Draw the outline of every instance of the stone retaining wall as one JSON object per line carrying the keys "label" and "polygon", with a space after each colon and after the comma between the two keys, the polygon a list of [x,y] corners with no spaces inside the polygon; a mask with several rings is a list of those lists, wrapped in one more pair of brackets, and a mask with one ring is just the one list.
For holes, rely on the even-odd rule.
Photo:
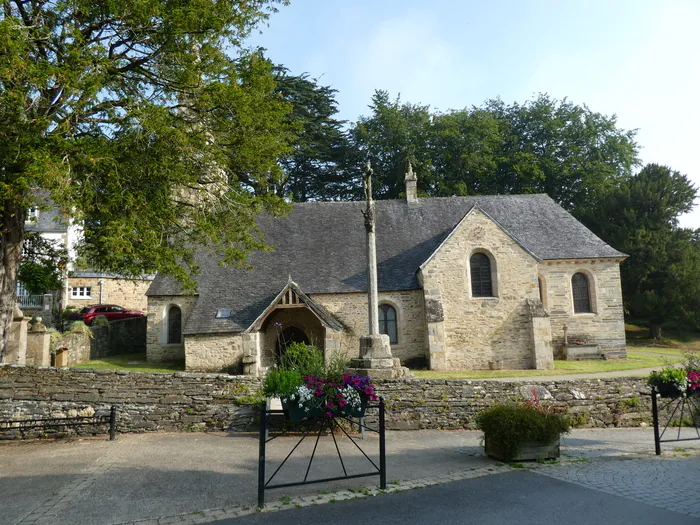
{"label": "stone retaining wall", "polygon": [[[254,414],[251,406],[246,404],[261,386],[261,380],[252,377],[217,374],[183,373],[165,374],[0,365],[0,420],[34,416],[58,416],[92,409],[98,412],[108,411],[110,404],[119,406],[119,432],[163,431],[242,430],[254,428]],[[650,398],[639,393],[648,391],[643,378],[619,378],[594,380],[547,381],[530,384],[519,382],[402,379],[377,381],[377,390],[386,400],[388,429],[444,429],[475,428],[474,417],[476,413],[498,401],[521,400],[531,397],[533,387],[537,388],[539,397],[551,404],[568,410],[577,425],[587,427],[636,426],[651,423]],[[11,430],[5,437],[17,437]]]}

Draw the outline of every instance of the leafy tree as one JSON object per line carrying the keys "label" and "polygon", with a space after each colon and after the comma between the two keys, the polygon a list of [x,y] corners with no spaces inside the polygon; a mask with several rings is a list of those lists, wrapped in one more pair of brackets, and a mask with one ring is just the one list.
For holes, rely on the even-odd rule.
{"label": "leafy tree", "polygon": [[42,294],[50,291],[62,289],[63,284],[63,278],[68,262],[67,250],[57,241],[47,239],[35,232],[25,233],[21,260],[17,278],[24,284],[27,291],[31,294]]}
{"label": "leafy tree", "polygon": [[274,69],[277,85],[276,90],[294,109],[289,115],[290,125],[294,126],[296,138],[293,152],[279,160],[285,175],[285,181],[277,187],[278,196],[292,195],[295,201],[324,200],[336,200],[348,193],[348,183],[345,172],[341,166],[348,149],[347,139],[343,129],[344,121],[337,120],[334,116],[338,111],[335,96],[336,91],[330,87],[320,85],[318,79],[310,78],[308,74],[292,75],[286,67],[279,66]]}
{"label": "leafy tree", "polygon": [[660,340],[662,324],[670,321],[696,327],[700,325],[700,232],[678,227],[678,217],[692,209],[698,191],[686,176],[661,165],[648,164],[637,174],[622,181],[619,185],[600,197],[600,201],[581,217],[589,227],[609,244],[630,256],[621,266],[622,285],[626,311],[632,318],[645,320],[649,324],[652,337]]}
{"label": "leafy tree", "polygon": [[26,209],[34,204],[32,186],[48,190],[54,203],[83,226],[85,238],[81,248],[86,258],[99,261],[103,268],[130,275],[162,271],[191,286],[191,273],[196,271],[190,239],[221,250],[227,263],[241,262],[249,250],[265,246],[255,231],[255,218],[261,210],[282,211],[285,204],[272,193],[283,174],[276,160],[289,151],[290,133],[285,115],[292,109],[274,93],[275,83],[269,62],[256,53],[241,52],[240,44],[252,27],[274,12],[275,0],[204,2],[193,0],[0,0],[0,256],[0,362],[3,356],[14,300],[14,289],[22,247]]}
{"label": "leafy tree", "polygon": [[[615,117],[607,117],[566,100],[555,100],[544,94],[523,104],[506,104],[499,99],[486,101],[483,105],[441,113],[431,112],[429,107],[390,100],[387,92],[377,91],[373,97],[370,116],[360,118],[350,132],[356,156],[369,159],[375,169],[378,198],[396,198],[402,194],[406,163],[410,158],[418,175],[420,192],[430,196],[538,193],[546,193],[568,210],[576,214],[594,204],[598,194],[614,186],[617,180],[630,175],[637,161],[638,145],[634,142],[635,132],[618,129]],[[357,158],[351,158],[351,164],[360,165]]]}
{"label": "leafy tree", "polygon": [[346,168],[349,179],[355,182],[353,190],[346,195],[347,198],[362,198],[362,178],[360,170],[368,159],[371,163],[374,171],[373,188],[376,199],[394,199],[402,195],[405,190],[404,179],[408,162],[413,163],[414,171],[419,174],[419,191],[424,191],[426,178],[432,171],[432,162],[430,148],[431,123],[432,117],[429,107],[404,103],[397,97],[393,102],[386,91],[377,90],[372,98],[371,109],[373,113],[370,117],[361,117],[349,132],[352,149],[346,157]]}

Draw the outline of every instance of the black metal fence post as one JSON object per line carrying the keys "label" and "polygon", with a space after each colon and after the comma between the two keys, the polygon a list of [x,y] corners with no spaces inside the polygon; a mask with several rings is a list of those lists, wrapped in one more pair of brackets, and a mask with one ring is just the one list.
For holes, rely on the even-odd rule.
{"label": "black metal fence post", "polygon": [[116,406],[111,406],[110,411],[110,419],[109,440],[114,441],[116,438],[116,427],[117,411]]}
{"label": "black metal fence post", "polygon": [[654,431],[655,449],[656,455],[661,455],[661,450],[659,430],[659,416],[658,412],[657,391],[655,387],[652,387],[652,393],[651,391],[652,401],[652,411]]}
{"label": "black metal fence post", "polygon": [[259,447],[259,460],[258,483],[258,507],[263,508],[265,503],[264,499],[265,481],[265,459],[267,432],[267,409],[266,402],[262,402],[260,406],[260,424]]}
{"label": "black metal fence post", "polygon": [[385,407],[383,397],[381,397],[379,405],[379,432],[380,476],[380,490],[386,490],[386,460],[385,437]]}

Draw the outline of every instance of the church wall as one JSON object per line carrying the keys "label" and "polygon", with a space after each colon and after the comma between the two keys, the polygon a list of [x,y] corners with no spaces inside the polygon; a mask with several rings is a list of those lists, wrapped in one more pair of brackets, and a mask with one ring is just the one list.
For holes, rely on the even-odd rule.
{"label": "church wall", "polygon": [[187,371],[227,372],[234,374],[243,374],[244,343],[242,334],[224,333],[226,334],[198,334],[185,336],[185,362]]}
{"label": "church wall", "polygon": [[[609,357],[624,357],[626,353],[622,296],[619,266],[619,260],[591,260],[573,261],[567,260],[542,262],[539,266],[539,272],[544,281],[544,305],[550,316],[555,357],[561,357],[564,340],[564,328],[566,324],[569,344],[574,344],[578,340],[597,345]],[[593,313],[574,314],[573,297],[570,278],[577,272],[584,272],[590,280],[591,296]]]}
{"label": "church wall", "polygon": [[[533,343],[529,310],[525,299],[538,299],[537,276],[537,261],[485,214],[476,210],[459,225],[422,270],[422,274],[426,303],[440,305],[442,310],[430,325],[435,336],[431,343],[438,351],[431,347],[431,369],[487,369],[493,367],[516,369],[533,368]],[[491,256],[495,290],[494,298],[472,297],[468,269],[469,258],[476,251],[483,251]]]}
{"label": "church wall", "polygon": [[[396,310],[398,321],[398,344],[391,346],[393,356],[401,359],[403,363],[409,359],[426,357],[427,347],[427,330],[423,294],[422,290],[409,290],[405,291],[379,291],[379,302],[391,304]],[[344,324],[346,328],[341,335],[340,344],[340,351],[345,354],[348,358],[359,357],[359,337],[368,334],[368,308],[367,293],[343,293],[341,294],[311,294],[314,299]]]}
{"label": "church wall", "polygon": [[183,329],[197,301],[197,296],[149,296],[148,301],[147,326],[147,354],[149,362],[161,362],[180,361],[185,359],[185,351],[184,344],[167,344],[167,334],[165,318],[169,307],[176,304],[182,310],[182,325]]}

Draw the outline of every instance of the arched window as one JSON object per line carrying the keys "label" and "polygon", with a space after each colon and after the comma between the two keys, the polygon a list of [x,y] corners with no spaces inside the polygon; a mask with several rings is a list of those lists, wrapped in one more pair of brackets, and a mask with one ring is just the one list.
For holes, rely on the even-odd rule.
{"label": "arched window", "polygon": [[390,342],[392,344],[398,344],[397,327],[397,318],[396,311],[390,304],[381,304],[379,307],[379,330],[381,334],[385,334],[389,336]]}
{"label": "arched window", "polygon": [[573,275],[572,280],[572,288],[574,307],[574,313],[592,313],[590,296],[589,279],[585,274],[579,272]]}
{"label": "arched window", "polygon": [[470,270],[472,297],[493,297],[493,288],[491,270],[491,263],[488,256],[483,253],[474,253],[470,259]]}
{"label": "arched window", "polygon": [[182,333],[181,310],[178,306],[173,305],[169,308],[167,316],[167,344],[178,344],[182,343]]}

